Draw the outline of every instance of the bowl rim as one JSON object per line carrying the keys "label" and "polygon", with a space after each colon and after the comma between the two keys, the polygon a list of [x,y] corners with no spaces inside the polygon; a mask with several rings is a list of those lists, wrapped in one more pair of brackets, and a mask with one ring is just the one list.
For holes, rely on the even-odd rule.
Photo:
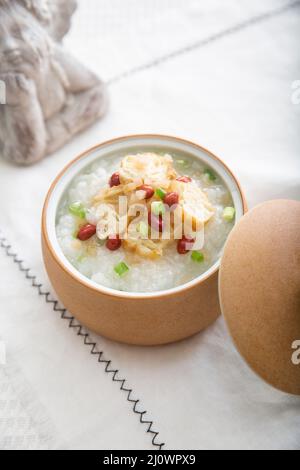
{"label": "bowl rim", "polygon": [[[93,285],[89,279],[85,276],[79,277],[80,273],[78,271],[78,276],[69,269],[58,254],[51,243],[47,227],[47,216],[49,204],[54,190],[58,183],[73,165],[98,149],[117,143],[124,142],[136,139],[161,139],[168,141],[176,142],[190,146],[205,153],[224,168],[236,185],[241,200],[242,210],[242,217],[247,212],[248,208],[244,193],[238,180],[232,171],[223,161],[223,160],[204,147],[192,141],[179,137],[162,134],[131,134],[107,140],[93,146],[87,149],[72,160],[60,171],[52,183],[47,193],[43,207],[42,214],[42,236],[45,243],[52,256],[63,271],[68,275],[88,289],[106,296],[122,299],[140,299],[144,300],[155,299],[160,299],[164,297],[170,297],[180,293],[184,293],[202,284],[217,273],[220,267],[222,255],[215,264],[215,268],[208,270],[201,275],[184,284],[166,290],[143,293],[133,292],[119,291],[115,289],[106,287],[101,285]],[[77,272],[76,267],[73,272]]]}

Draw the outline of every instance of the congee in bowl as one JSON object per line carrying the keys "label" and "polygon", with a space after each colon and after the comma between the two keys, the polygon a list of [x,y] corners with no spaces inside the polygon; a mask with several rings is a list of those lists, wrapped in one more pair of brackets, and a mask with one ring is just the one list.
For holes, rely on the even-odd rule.
{"label": "congee in bowl", "polygon": [[153,345],[164,344],[186,338],[204,329],[214,322],[221,313],[218,288],[218,274],[225,243],[232,229],[245,214],[246,204],[240,185],[228,167],[217,157],[199,145],[179,138],[159,135],[135,135],[117,138],[89,149],[67,165],[53,182],[45,201],[42,220],[42,247],[45,266],[54,290],[65,308],[90,330],[114,340],[137,345]]}
{"label": "congee in bowl", "polygon": [[142,148],[115,151],[95,160],[79,171],[69,183],[59,203],[56,218],[56,235],[63,254],[76,270],[97,285],[123,292],[150,293],[168,290],[188,283],[211,269],[220,259],[225,242],[235,223],[236,209],[232,194],[220,173],[206,161],[195,157],[190,153],[169,148]]}

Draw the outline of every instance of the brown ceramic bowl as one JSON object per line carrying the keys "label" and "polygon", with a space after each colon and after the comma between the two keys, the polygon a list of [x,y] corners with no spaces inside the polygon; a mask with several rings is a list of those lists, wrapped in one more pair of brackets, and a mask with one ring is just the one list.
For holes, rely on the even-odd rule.
{"label": "brown ceramic bowl", "polygon": [[58,243],[55,230],[57,211],[63,194],[74,177],[93,161],[109,154],[131,151],[157,150],[169,152],[182,152],[200,160],[216,171],[223,179],[231,194],[236,208],[236,224],[246,211],[246,204],[240,185],[232,173],[220,159],[199,145],[178,138],[156,135],[139,135],[120,138],[101,144],[85,152],[68,165],[55,180],[50,189],[45,202],[42,220],[42,241],[44,261],[51,283],[63,305],[85,326],[95,332],[117,341],[140,345],[155,345],[169,343],[186,338],[208,327],[220,314],[218,291],[218,274],[220,260],[202,275],[183,285],[169,290],[145,294],[121,292],[99,285],[85,277],[74,268],[65,257]]}

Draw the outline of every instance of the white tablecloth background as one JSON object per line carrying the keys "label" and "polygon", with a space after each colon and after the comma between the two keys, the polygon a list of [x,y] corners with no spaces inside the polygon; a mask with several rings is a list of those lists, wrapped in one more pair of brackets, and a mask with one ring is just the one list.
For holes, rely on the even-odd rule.
{"label": "white tablecloth background", "polygon": [[[275,11],[290,2],[283,0],[247,1],[151,0],[81,0],[66,46],[109,83],[111,106],[108,116],[56,154],[31,168],[17,168],[0,160],[1,228],[5,238],[0,249],[0,339],[6,348],[6,365],[0,365],[0,448],[67,449],[155,449],[151,441],[153,436],[139,420],[140,416],[132,411],[132,404],[126,400],[127,395],[97,361],[83,341],[44,297],[7,254],[4,245],[11,244],[12,249],[43,285],[43,291],[50,290],[55,297],[43,268],[40,245],[40,216],[44,197],[51,182],[64,165],[87,147],[115,136],[141,132],[174,134],[198,142],[221,156],[237,175],[246,193],[250,207],[264,200],[283,197],[300,199],[300,138],[299,129],[300,105],[291,103],[292,83],[300,77],[299,37],[300,5],[204,44],[201,41],[267,11]],[[138,399],[137,410],[148,412],[142,418],[155,421],[152,427],[158,433],[155,444],[165,443],[165,449],[300,449],[300,400],[274,390],[253,374],[235,350],[221,317],[210,329],[190,339],[170,346],[154,348],[140,348],[117,344],[96,336],[97,346],[119,371],[119,375],[133,391],[131,397]],[[166,58],[155,65],[155,58]]]}

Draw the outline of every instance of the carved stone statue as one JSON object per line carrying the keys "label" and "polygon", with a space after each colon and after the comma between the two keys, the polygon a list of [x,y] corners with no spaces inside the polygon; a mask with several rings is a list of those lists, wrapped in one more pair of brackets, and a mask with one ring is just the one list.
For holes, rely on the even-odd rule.
{"label": "carved stone statue", "polygon": [[76,7],[76,0],[0,0],[0,82],[5,83],[6,95],[6,104],[0,104],[0,155],[13,162],[24,165],[31,164],[60,148],[76,134],[82,131],[105,114],[107,106],[107,98],[105,86],[96,76],[65,51],[61,44],[61,40],[70,28],[71,17]]}

